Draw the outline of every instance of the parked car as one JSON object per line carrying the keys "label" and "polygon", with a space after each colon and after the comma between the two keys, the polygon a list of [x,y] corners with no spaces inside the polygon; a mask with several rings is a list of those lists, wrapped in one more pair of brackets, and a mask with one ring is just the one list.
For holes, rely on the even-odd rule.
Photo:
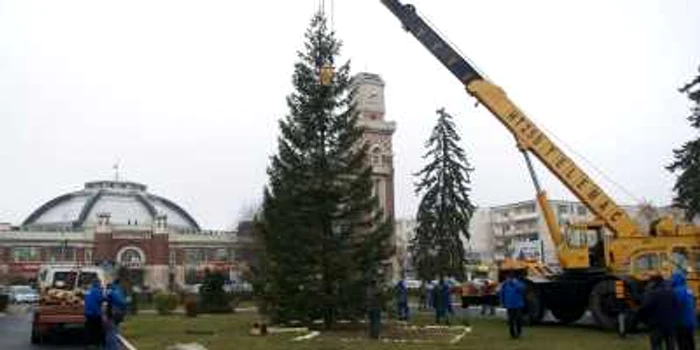
{"label": "parked car", "polygon": [[39,302],[39,294],[33,289],[29,286],[20,285],[18,286],[10,286],[9,290],[10,292],[10,301],[13,303],[26,303],[31,304]]}

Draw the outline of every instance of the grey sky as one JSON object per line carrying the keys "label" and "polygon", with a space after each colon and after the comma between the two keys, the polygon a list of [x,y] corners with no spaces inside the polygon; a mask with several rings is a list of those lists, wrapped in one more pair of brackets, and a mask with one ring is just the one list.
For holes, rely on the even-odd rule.
{"label": "grey sky", "polygon": [[[120,158],[124,178],[147,184],[151,191],[177,201],[206,228],[228,228],[235,222],[241,208],[256,202],[266,180],[265,169],[276,144],[277,120],[286,113],[285,97],[291,90],[290,78],[303,33],[319,0],[269,1],[0,1],[0,221],[19,223],[37,206],[59,194],[82,188],[83,182],[113,177],[112,164]],[[700,63],[700,2],[692,0],[654,1],[447,1],[413,0],[414,4],[494,81],[503,87],[533,119],[639,197],[664,205],[670,200],[673,177],[662,168],[671,158],[671,149],[694,136],[687,124],[688,102],[675,89],[695,74]],[[334,25],[345,45],[343,54],[353,60],[353,72],[368,71],[381,74],[387,83],[387,117],[399,123],[395,139],[397,216],[412,216],[417,203],[411,174],[421,167],[422,144],[433,124],[436,107],[444,106],[455,115],[474,167],[473,199],[484,206],[533,198],[533,190],[511,136],[482,108],[476,108],[458,83],[408,34],[378,0],[335,0]],[[540,174],[552,198],[572,197],[540,167]],[[590,173],[622,204],[632,200],[595,172]]]}

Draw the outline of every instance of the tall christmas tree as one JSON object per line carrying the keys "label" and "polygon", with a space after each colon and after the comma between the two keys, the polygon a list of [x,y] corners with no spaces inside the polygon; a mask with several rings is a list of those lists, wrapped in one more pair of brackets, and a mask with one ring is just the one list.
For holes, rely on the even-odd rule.
{"label": "tall christmas tree", "polygon": [[468,240],[470,236],[468,229],[470,220],[475,208],[469,199],[470,185],[469,173],[474,170],[470,167],[464,151],[459,145],[460,138],[450,115],[442,109],[438,111],[438,119],[430,137],[426,143],[427,153],[423,156],[430,161],[417,175],[420,179],[416,186],[416,192],[422,194],[417,214],[417,222],[416,235],[411,243],[412,256],[420,278],[424,280],[430,280],[437,276],[451,276],[463,278],[464,274],[463,264],[465,256],[462,237]]}
{"label": "tall christmas tree", "polygon": [[[700,135],[695,139],[687,142],[679,149],[674,150],[674,162],[666,168],[672,172],[678,172],[679,174],[674,187],[676,194],[674,201],[675,205],[685,210],[687,220],[691,220],[700,214]],[[691,108],[691,114],[687,118],[693,128],[700,131],[700,74],[689,83],[680,89],[681,94],[685,92],[693,105]]]}
{"label": "tall christmas tree", "polygon": [[259,268],[260,278],[257,283],[266,311],[275,322],[295,320],[307,322],[322,318],[326,327],[331,327],[339,317],[356,318],[364,314],[366,287],[370,282],[384,280],[385,264],[390,256],[391,225],[380,210],[378,200],[372,193],[371,168],[366,156],[366,147],[362,141],[362,130],[357,126],[358,114],[354,109],[353,94],[350,90],[349,63],[345,63],[330,76],[329,69],[338,55],[341,46],[321,13],[313,17],[305,36],[306,40],[293,74],[294,91],[288,97],[289,114],[279,123],[280,133],[278,151],[268,168],[269,182],[264,194],[263,208],[257,231],[264,250],[265,261]]}

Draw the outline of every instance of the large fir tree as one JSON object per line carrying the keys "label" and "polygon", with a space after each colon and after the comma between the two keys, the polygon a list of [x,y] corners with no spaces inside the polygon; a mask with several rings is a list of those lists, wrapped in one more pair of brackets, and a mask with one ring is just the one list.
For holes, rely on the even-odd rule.
{"label": "large fir tree", "polygon": [[416,234],[411,243],[411,249],[413,260],[420,278],[425,280],[440,276],[451,276],[463,278],[464,274],[463,264],[465,256],[462,237],[468,240],[470,236],[468,229],[470,220],[475,208],[469,198],[471,168],[464,151],[459,145],[460,137],[457,132],[451,116],[442,109],[439,109],[437,122],[426,144],[427,151],[423,158],[430,161],[417,175],[421,179],[416,185],[416,192],[422,195],[417,214],[417,223]]}
{"label": "large fir tree", "polygon": [[366,158],[366,147],[362,141],[362,131],[357,125],[358,115],[353,104],[353,94],[350,90],[349,62],[340,66],[329,84],[321,83],[321,67],[335,61],[341,45],[329,28],[323,14],[316,14],[305,35],[306,41],[292,76],[294,90],[288,97],[289,114],[279,123],[280,133],[277,152],[268,168],[269,184],[265,190],[262,214],[256,230],[263,247],[265,260],[258,268],[260,278],[257,283],[265,309],[274,322],[324,320],[325,327],[331,327],[339,317],[356,318],[364,313],[366,288],[370,281],[383,281],[386,269],[384,265],[390,256],[391,224],[380,211],[378,200],[372,193],[371,168]]}
{"label": "large fir tree", "polygon": [[[695,139],[687,142],[679,149],[674,150],[674,162],[666,168],[672,172],[678,172],[679,174],[674,187],[676,194],[674,201],[675,205],[685,210],[687,220],[691,220],[700,214],[700,135]],[[693,105],[691,108],[691,113],[688,117],[692,127],[700,132],[700,74],[689,83],[680,89],[681,94],[685,92]]]}

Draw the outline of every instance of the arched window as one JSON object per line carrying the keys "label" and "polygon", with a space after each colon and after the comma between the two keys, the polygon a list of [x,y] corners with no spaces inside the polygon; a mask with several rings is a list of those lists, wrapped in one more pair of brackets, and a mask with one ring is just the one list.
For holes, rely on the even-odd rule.
{"label": "arched window", "polygon": [[122,249],[119,253],[117,257],[118,262],[123,266],[134,268],[138,268],[142,267],[145,263],[145,256],[144,252],[140,249],[136,247],[127,247]]}
{"label": "arched window", "polygon": [[371,155],[371,162],[373,166],[378,165],[380,165],[381,155],[381,150],[379,146],[377,145],[376,145],[372,148]]}

